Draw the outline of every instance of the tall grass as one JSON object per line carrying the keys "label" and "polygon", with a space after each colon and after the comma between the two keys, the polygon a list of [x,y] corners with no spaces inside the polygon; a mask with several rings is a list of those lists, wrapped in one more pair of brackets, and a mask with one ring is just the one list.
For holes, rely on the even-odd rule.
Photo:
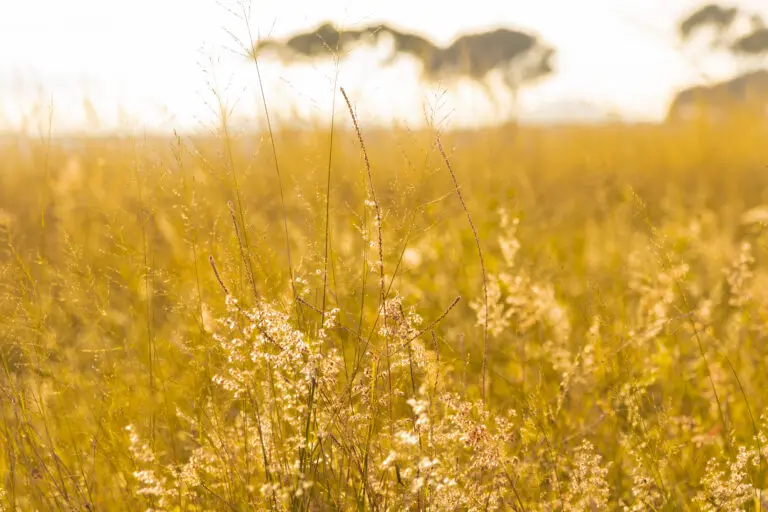
{"label": "tall grass", "polygon": [[345,92],[350,127],[275,128],[270,136],[221,130],[216,137],[49,139],[18,134],[3,140],[0,182],[0,510],[758,510],[765,506],[768,387],[768,286],[768,205],[768,123],[746,115],[722,125],[562,127],[506,127],[449,133],[367,127]]}

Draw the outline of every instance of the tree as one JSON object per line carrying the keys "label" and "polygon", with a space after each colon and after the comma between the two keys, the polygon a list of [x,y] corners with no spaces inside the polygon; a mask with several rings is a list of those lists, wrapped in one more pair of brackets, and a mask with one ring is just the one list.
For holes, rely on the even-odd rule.
{"label": "tree", "polygon": [[254,56],[260,56],[271,51],[286,63],[334,57],[340,58],[355,45],[377,43],[384,37],[389,37],[393,44],[393,54],[387,62],[391,63],[398,55],[408,54],[422,63],[422,79],[430,83],[443,82],[454,82],[462,78],[468,78],[484,87],[486,93],[493,99],[489,79],[494,70],[500,72],[504,85],[513,92],[553,73],[554,69],[552,62],[556,50],[540,40],[537,36],[520,31],[503,28],[489,31],[462,35],[447,47],[441,47],[420,35],[401,31],[386,24],[382,24],[355,29],[340,30],[329,23],[324,23],[313,30],[295,35],[283,41],[268,39],[259,42],[254,49]]}
{"label": "tree", "polygon": [[[762,17],[757,13],[747,13],[734,6],[727,7],[716,4],[707,4],[689,14],[678,25],[678,35],[683,42],[690,43],[694,35],[706,28],[714,29],[714,36],[709,48],[714,51],[723,51],[746,68],[731,79],[712,84],[694,86],[683,90],[678,93],[671,104],[668,115],[668,120],[677,120],[706,115],[710,117],[724,117],[728,111],[734,108],[750,108],[763,112],[768,106],[768,70],[764,69],[763,59],[768,52],[768,30],[765,26]],[[740,33],[734,31],[738,21],[748,21],[748,31]]]}
{"label": "tree", "polygon": [[707,4],[694,11],[681,21],[678,28],[680,37],[685,41],[690,40],[694,34],[707,27],[714,28],[716,32],[716,38],[718,38],[733,25],[739,10],[735,7],[730,7],[726,8],[716,4]]}

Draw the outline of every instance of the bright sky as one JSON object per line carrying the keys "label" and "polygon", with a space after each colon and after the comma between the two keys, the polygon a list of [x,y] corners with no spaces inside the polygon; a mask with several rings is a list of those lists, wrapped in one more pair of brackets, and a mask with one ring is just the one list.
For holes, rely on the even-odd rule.
{"label": "bright sky", "polygon": [[[242,16],[235,16],[228,8],[239,11],[239,0],[0,0],[0,128],[19,125],[39,107],[53,102],[54,129],[109,128],[128,123],[135,127],[151,129],[193,129],[211,121],[212,81],[228,102],[238,100],[236,112],[244,116],[261,117],[259,90],[253,64],[241,62],[228,48],[235,48],[230,33],[247,41],[249,28]],[[288,0],[276,1],[252,0],[249,22],[253,33],[280,37],[311,28],[327,19],[343,25],[384,22],[421,33],[445,45],[462,32],[481,30],[501,25],[533,31],[558,49],[557,74],[520,95],[523,116],[576,115],[576,101],[634,119],[660,119],[675,89],[700,79],[696,66],[721,79],[736,70],[727,60],[716,62],[703,54],[676,51],[675,25],[681,16],[701,3],[696,0],[476,0],[461,2],[326,0]],[[418,85],[416,63],[405,58],[387,69],[376,63],[384,58],[380,50],[352,54],[339,68],[339,81],[355,100],[361,117],[418,123],[424,120],[424,105],[439,118],[449,115],[452,123],[480,123],[495,112],[472,87],[465,85],[454,93],[440,96],[437,90]],[[270,109],[310,116],[330,116],[335,70],[332,62],[285,69],[274,62],[261,61],[261,72]],[[768,14],[766,0],[741,0],[738,5]],[[95,110],[97,119],[87,113],[86,97]]]}

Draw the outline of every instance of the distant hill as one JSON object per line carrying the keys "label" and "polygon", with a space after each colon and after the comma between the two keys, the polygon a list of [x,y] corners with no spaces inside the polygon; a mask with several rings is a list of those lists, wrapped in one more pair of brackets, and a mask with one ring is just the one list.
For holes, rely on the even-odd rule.
{"label": "distant hill", "polygon": [[725,118],[731,111],[748,109],[758,112],[768,113],[768,69],[761,69],[739,75],[731,79],[710,85],[698,85],[680,91],[675,97],[670,106],[667,117],[667,121],[679,121],[690,120],[703,116],[715,120]]}

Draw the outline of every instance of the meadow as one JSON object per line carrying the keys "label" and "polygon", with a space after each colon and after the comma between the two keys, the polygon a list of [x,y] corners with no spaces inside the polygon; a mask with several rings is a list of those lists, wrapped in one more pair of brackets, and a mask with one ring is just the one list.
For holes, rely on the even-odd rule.
{"label": "meadow", "polygon": [[7,135],[0,146],[0,510],[565,510],[759,510],[768,506],[768,318],[768,121],[742,116],[720,124],[529,127],[510,125],[465,132],[368,127],[363,117],[356,128],[341,100],[335,131],[324,125],[250,134],[222,127],[210,136],[58,138],[37,134]]}

